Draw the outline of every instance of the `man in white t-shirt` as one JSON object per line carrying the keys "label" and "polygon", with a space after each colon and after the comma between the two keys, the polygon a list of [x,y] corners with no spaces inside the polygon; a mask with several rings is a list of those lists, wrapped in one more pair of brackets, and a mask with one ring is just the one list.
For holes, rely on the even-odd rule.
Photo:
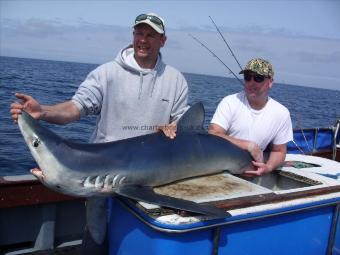
{"label": "man in white t-shirt", "polygon": [[[254,169],[245,171],[245,175],[252,176],[258,176],[271,171],[275,169],[283,163],[286,155],[286,144],[293,139],[292,123],[288,109],[270,97],[268,95],[273,83],[274,72],[272,66],[268,61],[261,59],[252,59],[239,74],[244,74],[245,86],[244,84],[244,91],[231,95],[225,97],[219,104],[209,126],[209,133],[223,137],[241,148],[249,151],[254,159],[253,163]],[[263,152],[268,147],[270,151],[268,160],[264,163]]]}

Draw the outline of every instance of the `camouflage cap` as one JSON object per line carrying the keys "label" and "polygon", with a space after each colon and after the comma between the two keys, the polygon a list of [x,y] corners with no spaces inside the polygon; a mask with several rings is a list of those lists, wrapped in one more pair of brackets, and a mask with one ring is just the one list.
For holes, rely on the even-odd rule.
{"label": "camouflage cap", "polygon": [[271,64],[267,61],[262,59],[256,58],[251,60],[250,60],[244,68],[240,73],[241,74],[242,74],[246,71],[251,71],[261,75],[266,76],[272,77],[274,76],[274,72]]}

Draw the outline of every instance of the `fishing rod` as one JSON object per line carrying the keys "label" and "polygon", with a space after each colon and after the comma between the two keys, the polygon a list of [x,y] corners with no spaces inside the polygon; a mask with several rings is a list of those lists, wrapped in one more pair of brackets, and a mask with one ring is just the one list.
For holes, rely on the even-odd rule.
{"label": "fishing rod", "polygon": [[217,31],[220,35],[227,46],[233,57],[237,63],[241,70],[242,70],[242,68],[240,64],[232,50],[225,38],[219,29],[214,21],[210,15],[209,17],[214,25]]}
{"label": "fishing rod", "polygon": [[234,77],[240,82],[242,86],[244,86],[243,82],[239,79],[235,73],[222,61],[217,55],[204,44],[198,39],[192,35],[190,33],[189,36],[193,38],[196,41],[203,47],[206,49],[215,57],[228,69],[231,74],[233,74]]}
{"label": "fishing rod", "polygon": [[304,139],[304,141],[307,147],[307,151],[308,149],[309,153],[308,152],[306,153],[297,143],[294,139],[294,137],[292,141],[295,146],[301,153],[301,154],[306,155],[307,155],[307,153],[311,155],[312,155],[312,151],[310,147],[306,137],[303,130],[300,119],[300,115],[298,113],[296,116],[296,121],[297,119],[298,127],[296,128],[300,129],[302,135]]}

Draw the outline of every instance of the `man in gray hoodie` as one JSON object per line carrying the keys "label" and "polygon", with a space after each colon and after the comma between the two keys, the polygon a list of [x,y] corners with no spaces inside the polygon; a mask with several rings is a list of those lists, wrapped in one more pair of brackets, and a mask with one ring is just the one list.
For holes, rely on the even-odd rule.
{"label": "man in gray hoodie", "polygon": [[101,142],[118,140],[154,132],[154,128],[177,121],[186,110],[188,90],[187,82],[181,73],[169,65],[164,64],[160,50],[165,45],[166,39],[163,19],[154,14],[142,14],[136,18],[133,35],[133,44],[122,49],[114,60],[100,66],[91,72],[80,86],[71,100],[51,106],[41,105],[30,96],[18,93],[15,96],[23,102],[11,104],[11,111],[12,117],[15,121],[23,108],[35,118],[58,124],[65,124],[80,119],[83,115],[98,115],[96,127],[91,139],[92,142]]}
{"label": "man in gray hoodie", "polygon": [[[19,114],[24,110],[31,114],[34,118],[57,124],[66,124],[77,120],[86,115],[98,115],[96,126],[91,138],[93,143],[112,141],[123,139],[155,132],[159,128],[168,136],[172,138],[175,136],[176,122],[183,114],[187,110],[188,88],[186,80],[180,72],[163,62],[160,50],[165,44],[166,40],[164,20],[154,13],[138,15],[135,20],[133,35],[133,44],[122,49],[114,60],[100,66],[91,72],[80,86],[71,100],[51,106],[42,105],[29,95],[16,93],[16,97],[22,101],[11,104],[12,119],[16,122]],[[94,249],[101,245],[104,241],[106,222],[106,204],[103,200],[93,199],[87,201],[87,208],[88,218],[84,254],[98,254],[105,253]]]}

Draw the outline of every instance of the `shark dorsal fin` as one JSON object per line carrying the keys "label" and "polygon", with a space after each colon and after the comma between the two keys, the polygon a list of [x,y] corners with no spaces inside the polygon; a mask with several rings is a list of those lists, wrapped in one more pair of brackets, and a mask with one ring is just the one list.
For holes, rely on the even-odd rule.
{"label": "shark dorsal fin", "polygon": [[204,124],[205,112],[203,104],[199,102],[190,107],[184,114],[180,119],[177,124],[177,132],[199,132],[204,130],[203,125]]}

